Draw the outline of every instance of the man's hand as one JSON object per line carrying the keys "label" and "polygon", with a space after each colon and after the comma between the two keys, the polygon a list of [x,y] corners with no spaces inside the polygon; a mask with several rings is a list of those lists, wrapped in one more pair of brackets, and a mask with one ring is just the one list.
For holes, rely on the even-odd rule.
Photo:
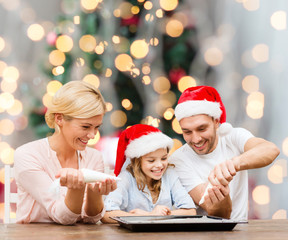
{"label": "man's hand", "polygon": [[219,184],[225,186],[227,186],[236,174],[236,170],[234,164],[235,163],[231,160],[227,160],[215,166],[214,168],[209,175],[208,180],[213,186],[219,186]]}
{"label": "man's hand", "polygon": [[230,191],[229,185],[223,186],[224,185],[219,185],[217,186],[213,186],[212,188],[208,189],[208,194],[205,198],[205,202],[200,206],[203,207],[209,215],[218,216],[225,218],[230,218],[231,213],[232,209],[232,203],[229,195]]}

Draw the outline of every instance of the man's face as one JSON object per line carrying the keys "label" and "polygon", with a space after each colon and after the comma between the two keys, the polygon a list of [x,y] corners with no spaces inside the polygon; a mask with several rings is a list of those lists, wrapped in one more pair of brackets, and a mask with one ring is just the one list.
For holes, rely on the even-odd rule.
{"label": "man's face", "polygon": [[194,150],[196,154],[202,155],[210,153],[217,147],[218,137],[216,131],[219,125],[219,120],[216,120],[209,116],[204,114],[199,114],[201,115],[197,115],[181,119],[179,123],[183,132],[183,136],[188,145]]}

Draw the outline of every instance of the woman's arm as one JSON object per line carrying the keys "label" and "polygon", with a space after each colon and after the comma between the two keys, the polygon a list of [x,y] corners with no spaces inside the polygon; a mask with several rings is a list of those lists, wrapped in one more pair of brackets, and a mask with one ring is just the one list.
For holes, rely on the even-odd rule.
{"label": "woman's arm", "polygon": [[111,192],[115,190],[117,188],[117,184],[115,180],[109,179],[106,180],[102,182],[98,182],[94,184],[88,184],[87,187],[87,193],[85,207],[85,211],[88,216],[95,216],[102,212],[103,208],[104,208],[103,195],[107,195]]}

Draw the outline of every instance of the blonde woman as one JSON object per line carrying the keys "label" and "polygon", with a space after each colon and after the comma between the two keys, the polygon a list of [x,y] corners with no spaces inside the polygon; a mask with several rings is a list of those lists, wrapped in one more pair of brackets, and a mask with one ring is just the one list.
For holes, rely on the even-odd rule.
{"label": "blonde woman", "polygon": [[[194,202],[181,184],[178,177],[168,162],[168,153],[173,145],[173,140],[164,134],[158,129],[149,125],[137,124],[127,129],[121,133],[118,143],[115,171],[116,177],[120,173],[121,180],[118,185],[117,189],[106,197],[105,202],[106,212],[101,221],[104,223],[111,223],[116,222],[109,217],[118,216],[157,215],[195,215],[196,211]],[[132,162],[125,162],[128,157]],[[125,170],[124,163],[129,163]]]}
{"label": "blonde woman", "polygon": [[[102,196],[116,189],[116,181],[110,179],[105,181],[85,184],[81,168],[86,168],[102,172],[104,171],[104,166],[101,153],[95,149],[86,146],[90,138],[93,139],[102,123],[103,117],[105,113],[105,102],[99,90],[90,84],[80,81],[71,81],[60,88],[55,95],[45,115],[45,119],[48,126],[56,130],[52,136],[25,144],[16,149],[14,157],[15,176],[18,189],[18,194],[19,200],[16,213],[17,223],[46,222],[54,222],[65,225],[72,224],[80,221],[91,223],[95,223],[102,218],[105,212]],[[50,191],[51,185],[58,177],[60,180],[60,193],[58,197]]]}

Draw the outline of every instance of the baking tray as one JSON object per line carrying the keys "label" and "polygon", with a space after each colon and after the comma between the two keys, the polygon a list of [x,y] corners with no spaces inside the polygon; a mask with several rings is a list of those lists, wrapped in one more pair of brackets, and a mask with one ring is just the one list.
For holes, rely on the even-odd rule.
{"label": "baking tray", "polygon": [[128,229],[132,231],[141,232],[146,232],[179,231],[230,231],[239,223],[248,223],[245,221],[237,221],[225,219],[217,217],[210,216],[194,215],[170,215],[168,216],[130,216],[110,217],[118,222],[120,226]]}

